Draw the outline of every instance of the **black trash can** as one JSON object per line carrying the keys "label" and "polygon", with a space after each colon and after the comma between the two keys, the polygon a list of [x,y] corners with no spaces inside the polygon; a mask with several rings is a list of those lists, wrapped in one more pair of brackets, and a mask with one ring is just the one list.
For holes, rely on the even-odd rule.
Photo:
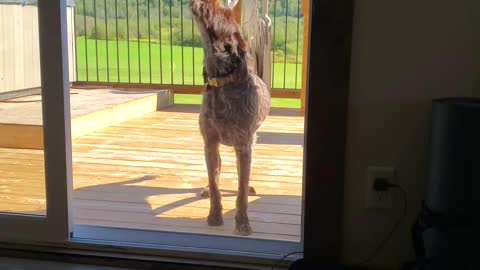
{"label": "black trash can", "polygon": [[427,182],[426,198],[420,214],[413,229],[413,233],[418,269],[438,270],[451,269],[480,269],[480,99],[468,98],[446,98],[433,101],[430,143],[428,183]]}

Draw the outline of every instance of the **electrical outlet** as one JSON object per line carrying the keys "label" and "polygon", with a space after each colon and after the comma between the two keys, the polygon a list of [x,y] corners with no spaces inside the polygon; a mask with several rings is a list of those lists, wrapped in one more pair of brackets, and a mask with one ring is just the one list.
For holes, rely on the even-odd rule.
{"label": "electrical outlet", "polygon": [[385,191],[375,191],[374,186],[375,180],[380,179],[385,180],[389,183],[394,184],[395,182],[395,169],[391,167],[367,167],[367,177],[366,186],[367,190],[366,195],[366,208],[375,209],[389,209],[393,208],[393,201],[394,193],[393,189],[388,189]]}

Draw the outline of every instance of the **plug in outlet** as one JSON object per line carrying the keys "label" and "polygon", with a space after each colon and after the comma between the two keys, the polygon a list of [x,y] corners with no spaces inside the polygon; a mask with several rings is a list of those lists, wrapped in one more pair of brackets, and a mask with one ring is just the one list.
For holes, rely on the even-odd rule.
{"label": "plug in outlet", "polygon": [[366,208],[373,209],[391,209],[393,206],[393,198],[394,194],[392,189],[388,189],[384,191],[378,191],[374,190],[374,185],[375,181],[385,181],[391,184],[395,184],[395,169],[391,167],[367,167],[367,181],[366,204]]}

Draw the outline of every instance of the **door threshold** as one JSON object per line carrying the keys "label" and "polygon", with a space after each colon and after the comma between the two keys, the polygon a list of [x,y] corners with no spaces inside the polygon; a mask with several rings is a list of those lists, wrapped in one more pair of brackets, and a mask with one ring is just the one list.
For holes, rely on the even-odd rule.
{"label": "door threshold", "polygon": [[[236,237],[189,233],[181,233],[145,230],[106,227],[86,225],[75,225],[71,240],[72,244],[85,245],[109,248],[123,253],[134,254],[159,255],[164,259],[179,259],[185,263],[185,259],[208,265],[216,264],[230,267],[240,263],[244,267],[252,265],[255,270],[261,265],[270,267],[287,254],[302,251],[303,245],[299,242]],[[300,258],[294,255],[288,257],[286,261]]]}
{"label": "door threshold", "polygon": [[138,230],[84,225],[75,225],[73,234],[69,242],[65,243],[37,242],[27,242],[15,244],[7,243],[0,243],[0,256],[7,256],[24,258],[41,259],[130,268],[151,269],[152,265],[181,265],[181,269],[239,269],[271,269],[274,264],[284,268],[289,262],[302,257],[296,254],[283,258],[286,254],[303,251],[303,243],[285,241],[223,236]]}

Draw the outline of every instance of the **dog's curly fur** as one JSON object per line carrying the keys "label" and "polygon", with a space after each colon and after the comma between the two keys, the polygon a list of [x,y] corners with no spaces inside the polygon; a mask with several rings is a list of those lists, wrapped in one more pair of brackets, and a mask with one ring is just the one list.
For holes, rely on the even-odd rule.
{"label": "dog's curly fur", "polygon": [[219,144],[233,146],[236,152],[239,183],[236,205],[235,232],[242,235],[250,235],[251,229],[247,213],[248,203],[248,195],[255,191],[249,185],[252,149],[256,139],[256,132],[270,111],[270,95],[266,85],[258,76],[248,71],[246,56],[247,45],[240,33],[240,28],[233,16],[232,11],[225,8],[216,0],[190,0],[190,9],[201,33],[204,52],[204,78],[222,77],[234,74],[237,80],[220,87],[207,85],[203,95],[203,101],[199,120],[200,130],[204,140],[205,157],[209,180],[208,187],[201,193],[205,196],[209,196],[211,204],[207,223],[212,226],[223,225],[221,197],[218,185],[218,180],[221,169],[221,160],[219,152]]}

